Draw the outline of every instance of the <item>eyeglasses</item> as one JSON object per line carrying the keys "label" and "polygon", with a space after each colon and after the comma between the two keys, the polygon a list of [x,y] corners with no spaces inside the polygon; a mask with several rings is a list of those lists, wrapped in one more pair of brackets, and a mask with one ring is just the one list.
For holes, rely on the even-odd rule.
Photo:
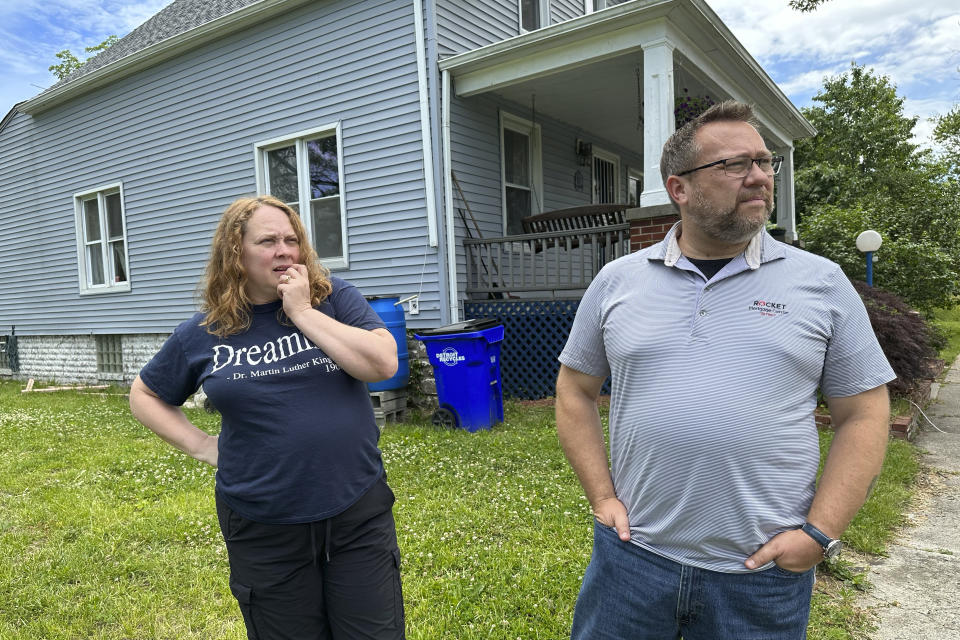
{"label": "eyeglasses", "polygon": [[769,176],[778,174],[784,160],[783,156],[761,157],[760,158],[738,157],[718,160],[695,168],[678,173],[677,176],[682,176],[707,168],[718,165],[722,165],[725,175],[732,178],[743,178],[748,175],[754,162],[760,168],[763,173]]}

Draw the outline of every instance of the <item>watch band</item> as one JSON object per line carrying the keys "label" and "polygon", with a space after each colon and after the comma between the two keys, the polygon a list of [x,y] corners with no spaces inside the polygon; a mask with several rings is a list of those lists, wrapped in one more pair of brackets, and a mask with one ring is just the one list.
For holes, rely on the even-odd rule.
{"label": "watch band", "polygon": [[842,549],[843,544],[840,540],[831,538],[816,527],[808,522],[801,526],[801,530],[808,535],[822,547],[825,558],[832,558],[839,554]]}
{"label": "watch band", "polygon": [[812,538],[822,547],[826,549],[833,540],[816,527],[808,522],[801,526],[801,530],[803,531]]}

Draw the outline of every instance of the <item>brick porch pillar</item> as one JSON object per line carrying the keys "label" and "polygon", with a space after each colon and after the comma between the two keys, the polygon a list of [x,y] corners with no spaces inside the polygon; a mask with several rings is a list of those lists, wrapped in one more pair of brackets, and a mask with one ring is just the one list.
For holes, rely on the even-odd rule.
{"label": "brick porch pillar", "polygon": [[[647,247],[658,242],[664,238],[667,232],[680,218],[678,213],[667,213],[659,215],[655,215],[651,217],[634,217],[627,215],[630,222],[630,246],[631,252]],[[631,210],[640,213],[640,209]]]}

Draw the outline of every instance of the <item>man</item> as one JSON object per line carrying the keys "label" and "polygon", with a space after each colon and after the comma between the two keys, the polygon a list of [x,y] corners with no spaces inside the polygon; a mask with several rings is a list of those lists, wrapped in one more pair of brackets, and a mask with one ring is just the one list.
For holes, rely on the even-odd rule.
{"label": "man", "polygon": [[[879,348],[860,298],[836,264],[773,240],[764,230],[773,204],[773,179],[782,161],[767,150],[748,105],[725,101],[673,134],[664,147],[660,166],[667,190],[681,217],[661,243],[615,261],[602,270],[584,296],[565,349],[557,385],[557,428],[563,450],[580,480],[595,515],[594,550],[576,606],[573,639],[730,640],[805,638],[816,563],[839,550],[838,539],[862,504],[879,472],[886,447],[889,407],[885,384],[896,377]],[[836,431],[819,487],[815,482],[819,456],[814,414],[818,387],[827,399]],[[609,466],[596,400],[607,375],[612,377]]]}

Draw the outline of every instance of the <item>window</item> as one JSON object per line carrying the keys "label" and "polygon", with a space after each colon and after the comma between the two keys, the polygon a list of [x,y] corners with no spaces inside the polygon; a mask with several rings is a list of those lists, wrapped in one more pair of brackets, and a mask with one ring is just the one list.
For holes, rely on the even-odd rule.
{"label": "window", "polygon": [[97,374],[106,374],[110,376],[122,375],[123,371],[122,352],[122,343],[121,336],[117,335],[95,335],[96,346]]}
{"label": "window", "polygon": [[637,169],[632,168],[628,168],[627,173],[628,188],[627,191],[627,204],[632,207],[639,207],[639,197],[643,190],[643,172]]}
{"label": "window", "polygon": [[585,0],[585,13],[590,13],[601,10],[605,8],[610,4],[610,0]]}
{"label": "window", "polygon": [[501,164],[503,191],[504,228],[507,235],[511,235],[523,233],[521,219],[540,212],[541,208],[542,178],[540,146],[540,129],[538,125],[506,113],[501,113]]}
{"label": "window", "polygon": [[593,203],[597,204],[606,203],[620,203],[619,180],[619,157],[613,154],[604,151],[593,146]]}
{"label": "window", "polygon": [[520,21],[520,33],[531,31],[538,29],[549,24],[549,0],[518,0],[518,4]]}
{"label": "window", "polygon": [[10,342],[10,337],[5,335],[0,335],[0,369],[10,369],[10,359],[8,351]]}
{"label": "window", "polygon": [[74,195],[78,252],[78,263],[81,294],[91,294],[124,291],[130,290],[122,185],[118,183]]}
{"label": "window", "polygon": [[337,124],[255,144],[258,189],[260,193],[273,195],[288,204],[300,214],[315,250],[326,267],[333,269],[348,268],[346,218],[342,195],[342,156],[340,126]]}

